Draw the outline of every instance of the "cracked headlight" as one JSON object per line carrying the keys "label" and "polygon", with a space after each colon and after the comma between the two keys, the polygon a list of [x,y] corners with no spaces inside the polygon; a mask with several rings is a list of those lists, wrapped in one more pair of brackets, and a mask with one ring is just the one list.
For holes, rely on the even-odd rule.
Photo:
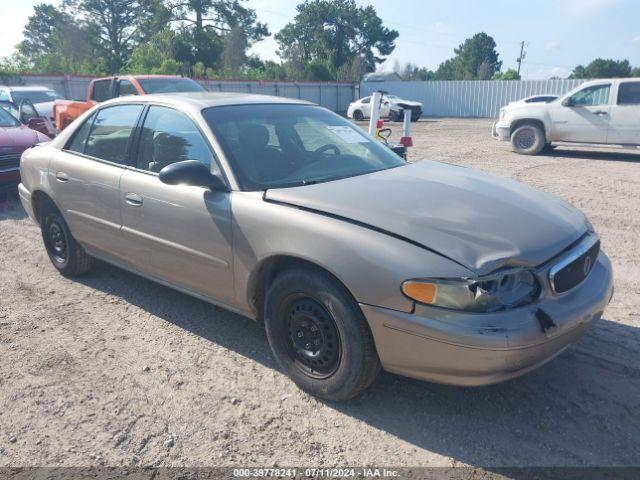
{"label": "cracked headlight", "polygon": [[538,281],[530,271],[524,270],[512,270],[477,278],[446,279],[442,278],[406,280],[402,285],[402,291],[407,297],[420,303],[443,308],[481,313],[510,309],[531,303],[537,299],[540,289]]}

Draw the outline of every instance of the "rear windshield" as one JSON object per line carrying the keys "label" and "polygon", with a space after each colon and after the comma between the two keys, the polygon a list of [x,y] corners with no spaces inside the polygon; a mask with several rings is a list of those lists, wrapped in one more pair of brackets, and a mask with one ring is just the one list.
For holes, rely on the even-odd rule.
{"label": "rear windshield", "polygon": [[18,105],[25,99],[29,100],[35,104],[40,103],[51,102],[62,98],[57,92],[53,91],[13,91],[11,94],[14,102]]}
{"label": "rear windshield", "polygon": [[205,90],[199,83],[187,78],[137,78],[137,80],[143,89],[145,93],[150,94],[158,93],[181,92],[200,92]]}
{"label": "rear windshield", "polygon": [[361,129],[345,119],[326,109],[311,105],[289,104],[250,104],[206,108],[202,113],[217,138],[241,185],[244,190],[259,190],[304,185],[360,175],[404,165],[404,161],[388,148],[370,137]]}

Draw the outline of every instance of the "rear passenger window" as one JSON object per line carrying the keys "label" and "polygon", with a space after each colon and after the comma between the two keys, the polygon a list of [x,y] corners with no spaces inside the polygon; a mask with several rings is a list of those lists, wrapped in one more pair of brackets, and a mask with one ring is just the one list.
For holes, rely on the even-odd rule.
{"label": "rear passenger window", "polygon": [[142,109],[142,105],[119,105],[100,109],[97,114],[86,143],[85,154],[101,159],[120,164],[127,164],[129,140],[136,124],[140,113]]}
{"label": "rear passenger window", "polygon": [[80,153],[84,153],[84,149],[87,137],[93,121],[95,113],[85,120],[85,122],[76,131],[73,136],[71,140],[68,144],[66,149],[72,151]]}
{"label": "rear passenger window", "polygon": [[103,80],[94,82],[91,95],[91,99],[98,102],[102,102],[107,100],[111,98],[111,80]]}
{"label": "rear passenger window", "polygon": [[158,106],[151,106],[146,117],[140,140],[140,147],[137,162],[137,168],[153,172],[158,172],[166,166],[176,162],[187,160],[197,160],[209,166],[212,161],[212,155],[211,150],[193,121],[183,113],[170,108]]}
{"label": "rear passenger window", "polygon": [[620,83],[618,93],[618,105],[640,105],[640,82],[624,82]]}

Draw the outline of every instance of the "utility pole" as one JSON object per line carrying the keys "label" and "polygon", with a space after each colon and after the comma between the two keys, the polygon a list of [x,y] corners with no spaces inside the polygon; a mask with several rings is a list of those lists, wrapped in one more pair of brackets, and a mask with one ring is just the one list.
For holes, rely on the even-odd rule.
{"label": "utility pole", "polygon": [[521,41],[521,46],[520,55],[517,60],[518,66],[517,75],[518,73],[518,78],[520,78],[521,65],[526,55],[526,52],[524,51],[525,41]]}

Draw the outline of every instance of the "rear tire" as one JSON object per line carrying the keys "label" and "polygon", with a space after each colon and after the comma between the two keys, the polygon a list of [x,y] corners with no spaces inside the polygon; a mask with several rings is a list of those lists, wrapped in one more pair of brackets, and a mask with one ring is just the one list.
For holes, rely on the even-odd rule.
{"label": "rear tire", "polygon": [[41,228],[43,239],[47,253],[54,267],[63,275],[67,277],[71,277],[85,273],[90,270],[93,264],[93,258],[88,255],[84,249],[75,239],[72,235],[64,219],[57,209],[51,206],[46,206],[42,213]]}
{"label": "rear tire", "polygon": [[535,155],[541,152],[546,145],[546,141],[544,131],[538,126],[534,124],[524,124],[517,128],[511,135],[511,142],[513,151],[519,154],[526,155]]}
{"label": "rear tire", "polygon": [[366,320],[354,299],[334,278],[324,272],[310,268],[295,268],[280,273],[272,283],[267,294],[265,310],[265,323],[267,335],[272,351],[283,371],[303,390],[314,396],[333,401],[345,401],[359,394],[373,382],[381,368],[372,335]]}

